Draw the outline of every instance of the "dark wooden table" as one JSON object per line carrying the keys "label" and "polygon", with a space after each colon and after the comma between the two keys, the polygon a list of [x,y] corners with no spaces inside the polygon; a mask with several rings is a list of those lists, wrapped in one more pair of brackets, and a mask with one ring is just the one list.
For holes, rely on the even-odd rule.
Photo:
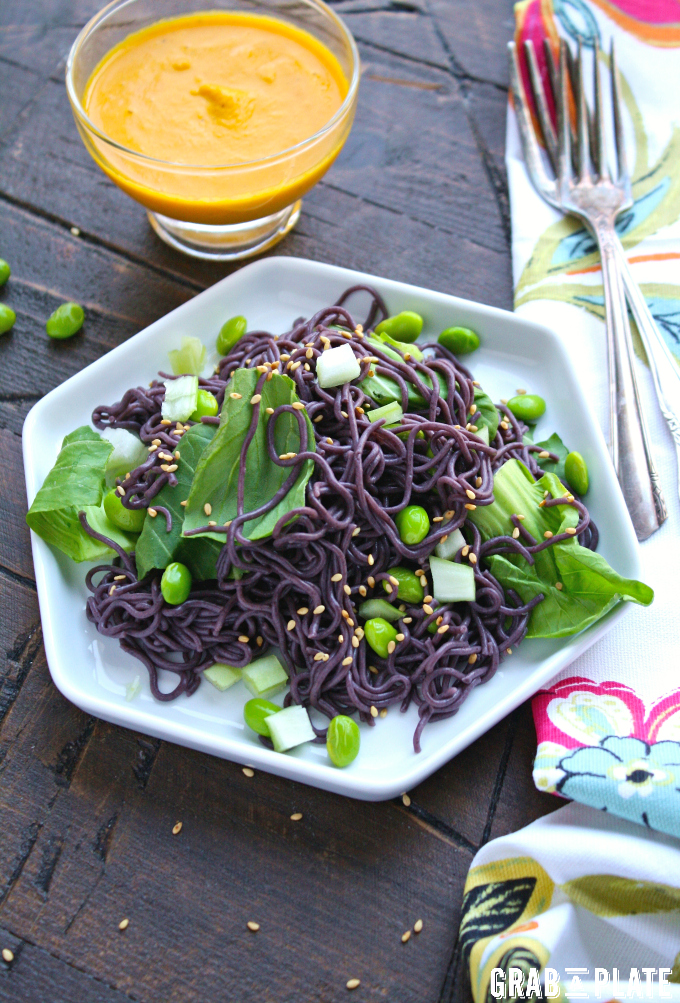
{"label": "dark wooden table", "polygon": [[[469,997],[468,979],[455,948],[464,877],[478,846],[559,806],[554,798],[536,792],[530,780],[534,732],[528,705],[521,708],[414,791],[410,805],[351,801],[261,773],[248,780],[238,766],[90,719],[63,698],[51,682],[42,643],[25,509],[20,435],[24,416],[36,400],[90,362],[221,277],[229,270],[183,258],[156,240],[141,209],[109,183],[86,154],[72,120],[63,83],[65,57],[76,33],[99,6],[98,0],[3,0],[0,10],[0,254],[12,265],[12,278],[0,295],[18,313],[14,331],[0,340],[0,596],[0,947],[13,950],[13,963],[0,962],[0,1003],[218,1003],[331,1003],[347,998],[346,980],[361,978],[356,1000],[401,1003],[444,1003]],[[298,228],[275,251],[345,265],[511,308],[509,218],[503,159],[506,94],[506,42],[512,34],[511,0],[342,0],[336,4],[360,43],[363,73],[356,123],[338,163],[306,199]],[[86,306],[83,332],[65,344],[48,339],[44,321],[60,302],[73,299]],[[421,916],[424,932],[402,945],[401,934]],[[245,929],[251,918],[262,924],[256,936]],[[176,820],[184,822],[180,836],[171,835]]]}

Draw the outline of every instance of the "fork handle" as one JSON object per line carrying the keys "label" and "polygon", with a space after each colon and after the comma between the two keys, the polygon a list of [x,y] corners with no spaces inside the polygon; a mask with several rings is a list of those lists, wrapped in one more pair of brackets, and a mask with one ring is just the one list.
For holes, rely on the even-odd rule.
{"label": "fork handle", "polygon": [[667,423],[676,448],[678,463],[679,491],[680,494],[680,371],[675,360],[659,330],[638,284],[634,278],[619,238],[615,235],[617,257],[620,265],[626,296],[645,349],[660,409]]}
{"label": "fork handle", "polygon": [[666,516],[658,475],[653,461],[633,367],[633,349],[613,221],[608,217],[592,223],[601,254],[609,366],[610,392],[610,452],[638,540],[645,540],[656,531]]}

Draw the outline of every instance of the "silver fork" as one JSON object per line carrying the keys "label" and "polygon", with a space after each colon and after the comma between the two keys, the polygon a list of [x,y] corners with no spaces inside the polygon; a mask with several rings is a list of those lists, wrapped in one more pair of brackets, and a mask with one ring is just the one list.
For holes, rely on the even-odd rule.
{"label": "silver fork", "polygon": [[591,167],[591,148],[589,118],[586,105],[581,52],[577,61],[575,94],[577,111],[576,137],[573,145],[569,116],[569,71],[567,46],[562,42],[555,97],[557,112],[557,137],[552,130],[553,145],[551,150],[551,123],[532,44],[526,45],[538,116],[555,169],[555,178],[550,178],[545,168],[524,93],[515,44],[510,42],[510,78],[526,164],[535,187],[548,202],[563,211],[576,215],[588,226],[597,240],[602,263],[610,384],[610,452],[638,539],[644,540],[654,533],[667,516],[657,472],[653,461],[632,363],[633,350],[621,272],[621,259],[625,258],[613,226],[617,215],[632,205],[630,183],[625,164],[619,103],[618,77],[614,55],[611,60],[613,108],[618,167],[616,179],[609,176],[604,123],[602,92],[596,47],[594,67],[595,94],[592,129],[595,145],[592,158],[597,174]]}

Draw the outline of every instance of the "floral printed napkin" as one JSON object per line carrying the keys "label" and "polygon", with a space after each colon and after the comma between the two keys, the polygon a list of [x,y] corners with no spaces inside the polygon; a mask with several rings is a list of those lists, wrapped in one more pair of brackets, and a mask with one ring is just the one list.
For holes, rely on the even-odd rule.
{"label": "floral printed napkin", "polygon": [[[606,636],[533,700],[533,709],[539,743],[533,776],[538,789],[555,793],[680,837],[680,516],[676,459],[670,434],[657,405],[636,331],[637,373],[669,517],[661,529],[641,546],[642,578],[657,594],[651,609],[635,608]],[[555,48],[561,35],[573,45],[580,39],[586,52],[599,39],[604,70],[613,35],[621,74],[629,163],[632,167],[635,205],[619,219],[619,231],[632,268],[671,351],[680,359],[680,0],[523,0],[515,6],[517,44],[531,37],[545,73],[542,40],[548,37]],[[564,338],[604,431],[608,435],[608,379],[599,257],[593,239],[578,221],[555,211],[534,191],[524,165],[513,111],[509,108],[506,158],[510,190],[515,309],[525,316],[547,323]],[[566,443],[578,451],[579,443]]]}
{"label": "floral printed napkin", "polygon": [[470,970],[472,994],[476,1003],[492,1003],[493,999],[530,998],[538,990],[542,998],[605,1000],[645,999],[680,999],[680,843],[672,838],[573,803],[515,833],[491,841],[477,853],[467,878],[460,927],[460,948]]}

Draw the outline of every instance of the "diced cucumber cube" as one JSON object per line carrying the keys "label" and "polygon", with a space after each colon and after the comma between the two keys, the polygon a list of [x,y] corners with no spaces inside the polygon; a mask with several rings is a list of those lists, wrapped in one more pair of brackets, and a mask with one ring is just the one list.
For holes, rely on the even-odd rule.
{"label": "diced cucumber cube", "polygon": [[390,403],[369,412],[366,415],[371,422],[375,422],[381,419],[385,420],[387,424],[392,424],[399,423],[403,417],[403,410],[401,406],[398,402],[390,402]]}
{"label": "diced cucumber cube", "polygon": [[283,690],[288,683],[288,676],[276,655],[270,654],[247,666],[242,671],[242,679],[247,689],[253,696],[267,699]]}
{"label": "diced cucumber cube", "polygon": [[435,548],[435,553],[437,557],[446,560],[451,560],[466,542],[460,528],[450,531],[445,540],[440,541]]}
{"label": "diced cucumber cube", "polygon": [[316,736],[311,724],[307,710],[303,706],[293,705],[267,717],[267,723],[275,751],[284,752],[292,748],[313,740]]}
{"label": "diced cucumber cube", "polygon": [[448,560],[444,560],[437,557],[430,557],[430,566],[433,586],[432,595],[440,602],[474,601],[476,597],[476,590],[473,568],[469,565],[458,564]]}
{"label": "diced cucumber cube", "polygon": [[223,692],[242,679],[242,670],[222,663],[217,663],[203,671],[203,676],[217,689],[221,692]]}

